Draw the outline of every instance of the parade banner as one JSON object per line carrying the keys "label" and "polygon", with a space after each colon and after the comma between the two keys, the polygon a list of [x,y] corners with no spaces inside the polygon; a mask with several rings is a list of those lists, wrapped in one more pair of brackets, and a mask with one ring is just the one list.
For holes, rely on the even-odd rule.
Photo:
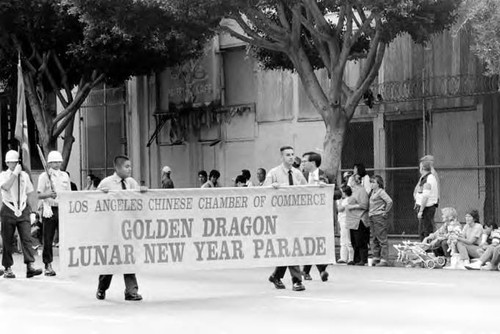
{"label": "parade banner", "polygon": [[275,188],[269,187],[196,189],[132,191],[112,191],[105,193],[98,191],[66,192],[59,194],[60,235],[60,252],[61,270],[68,275],[77,275],[91,272],[100,274],[129,273],[167,269],[202,269],[263,267],[287,265],[334,263],[333,187],[305,186]]}

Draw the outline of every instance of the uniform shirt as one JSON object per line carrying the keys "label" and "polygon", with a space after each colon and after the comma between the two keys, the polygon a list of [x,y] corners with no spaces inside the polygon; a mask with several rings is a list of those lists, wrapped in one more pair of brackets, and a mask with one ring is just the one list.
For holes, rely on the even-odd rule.
{"label": "uniform shirt", "polygon": [[[20,211],[23,211],[26,206],[27,199],[27,195],[35,190],[29,176],[26,172],[22,171],[20,175],[21,179],[20,186]],[[18,204],[18,183],[17,178],[11,188],[7,191],[2,188],[1,190],[2,200],[6,205],[10,207],[12,202],[16,208]],[[8,181],[12,174],[12,170],[8,170],[0,173],[0,187]]]}
{"label": "uniform shirt", "polygon": [[273,184],[273,183],[277,183],[282,186],[289,186],[289,172],[291,169],[292,173],[293,185],[306,185],[307,182],[302,173],[298,169],[294,168],[288,169],[282,164],[270,170],[266,177],[266,179],[264,182],[264,186],[269,186]]}
{"label": "uniform shirt", "polygon": [[319,175],[319,169],[317,169],[314,171],[309,173],[307,180],[309,185],[314,184],[319,184],[320,180]]}
{"label": "uniform shirt", "polygon": [[[120,177],[115,173],[114,174],[103,179],[100,183],[97,189],[102,190],[100,189],[117,190],[123,190],[121,182],[122,178]],[[131,177],[129,177],[124,179],[127,190],[138,190],[141,188],[140,187],[136,180]]]}
{"label": "uniform shirt", "polygon": [[369,203],[369,199],[365,189],[361,185],[353,187],[352,191],[353,191],[352,195],[348,199],[348,205],[358,204],[361,208],[353,209],[346,209],[346,227],[350,229],[357,230],[359,226],[361,220],[366,227],[370,226],[369,225],[368,215]]}
{"label": "uniform shirt", "polygon": [[[423,197],[427,195],[428,199],[426,203],[426,207],[432,207],[438,203],[438,185],[435,176],[430,173],[426,175],[427,177],[426,183],[421,187],[424,189],[419,190],[420,186],[419,186],[421,178],[419,179],[419,183],[417,186],[415,193],[415,201],[417,205],[421,206]],[[425,189],[425,184],[430,185],[431,189]]]}
{"label": "uniform shirt", "polygon": [[[67,173],[63,171],[59,170],[49,169],[49,171],[54,189],[55,192],[67,191],[71,191],[71,184],[70,179]],[[43,172],[40,176],[38,180],[38,187],[37,189],[38,193],[43,193],[51,191],[51,184],[46,172]],[[50,206],[57,206],[58,204],[57,199],[48,198],[45,199]]]}
{"label": "uniform shirt", "polygon": [[389,212],[392,207],[393,203],[391,198],[385,191],[385,190],[380,188],[379,190],[373,191],[370,197],[369,202],[369,216],[383,215]]}

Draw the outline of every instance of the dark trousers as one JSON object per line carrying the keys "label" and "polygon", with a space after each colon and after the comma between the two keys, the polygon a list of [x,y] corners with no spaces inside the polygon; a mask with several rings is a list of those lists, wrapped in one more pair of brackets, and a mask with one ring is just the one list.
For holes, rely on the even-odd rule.
{"label": "dark trousers", "polygon": [[[136,276],[135,274],[124,274],[125,288],[125,295],[127,295],[134,294],[138,292],[138,285],[137,281]],[[112,279],[113,275],[100,275],[99,277],[98,290],[106,291],[110,286]]]}
{"label": "dark trousers", "polygon": [[354,263],[362,263],[366,264],[368,261],[368,253],[370,238],[370,229],[364,225],[364,224],[361,220],[357,230],[350,229],[351,239],[351,243],[354,250]]}
{"label": "dark trousers", "polygon": [[432,250],[435,256],[441,256],[450,257],[451,255],[450,253],[448,244],[446,239],[443,240],[438,242],[437,242],[435,247]]}
{"label": "dark trousers", "polygon": [[287,268],[289,268],[293,283],[301,283],[302,281],[301,273],[300,268],[299,266],[279,266],[281,267],[276,267],[272,275],[276,278],[278,279],[282,279],[283,278]]}
{"label": "dark trousers", "polygon": [[376,215],[371,217],[370,218],[370,228],[371,244],[372,254],[374,259],[378,259],[388,261],[389,253],[388,243],[387,228],[387,218],[383,215]]}
{"label": "dark trousers", "polygon": [[[319,273],[321,273],[326,270],[327,266],[328,265],[318,265],[320,264],[316,265],[317,268]],[[305,274],[309,274],[311,270],[312,266],[313,265],[306,265],[303,267],[303,271]]]}
{"label": "dark trousers", "polygon": [[22,251],[24,258],[24,263],[28,264],[35,261],[32,245],[30,217],[29,216],[31,209],[27,206],[20,217],[16,217],[13,211],[5,205],[2,205],[0,210],[1,230],[1,234],[3,242],[2,265],[6,268],[10,267],[14,264],[12,255],[14,250],[14,245],[15,238],[14,236],[16,228],[17,230],[21,241]]}
{"label": "dark trousers", "polygon": [[58,229],[59,219],[58,211],[58,207],[52,207],[53,216],[49,218],[43,218],[43,256],[42,254],[44,264],[49,264],[53,262],[53,244],[56,231]]}
{"label": "dark trousers", "polygon": [[417,219],[419,220],[418,231],[420,238],[421,241],[426,237],[433,233],[434,229],[434,217],[436,209],[436,205],[431,207],[427,207],[423,210],[423,214],[421,219]]}

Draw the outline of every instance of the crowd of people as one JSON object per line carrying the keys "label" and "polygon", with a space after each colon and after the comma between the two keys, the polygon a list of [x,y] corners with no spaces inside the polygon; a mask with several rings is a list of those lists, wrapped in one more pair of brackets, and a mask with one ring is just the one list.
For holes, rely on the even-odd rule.
{"label": "crowd of people", "polygon": [[[34,248],[32,226],[40,228],[29,205],[28,197],[35,189],[28,174],[22,170],[17,151],[9,151],[4,158],[8,169],[0,173],[0,185],[3,204],[0,211],[2,246],[2,264],[5,269],[0,271],[5,278],[16,278],[12,266],[16,230],[19,236],[28,278],[40,275],[44,272],[46,276],[56,276],[53,266],[53,246],[59,222],[57,192],[75,190],[68,173],[61,170],[62,156],[55,150],[48,154],[46,171],[40,175],[36,192],[36,199],[40,205],[37,213],[43,223],[43,234],[34,228],[42,238],[44,270],[35,268]],[[442,209],[442,225],[435,230],[434,215],[439,204],[440,188],[438,175],[434,168],[434,157],[425,155],[420,162],[420,177],[414,190],[415,208],[420,240],[437,256],[447,257],[448,268],[497,270],[500,260],[500,229],[494,224],[481,225],[478,210],[470,210],[465,216],[465,227],[461,226],[455,208],[447,207]],[[341,264],[364,266],[368,264],[384,267],[389,265],[388,216],[394,202],[385,190],[383,178],[379,175],[369,176],[363,164],[358,162],[351,171],[343,174],[340,186],[336,186],[336,210],[340,231],[340,257],[337,262]],[[293,147],[285,146],[280,149],[281,164],[268,172],[263,167],[256,170],[257,182],[253,184],[250,170],[244,169],[233,179],[235,187],[267,186],[277,188],[282,186],[309,185],[325,186],[330,180],[321,168],[322,156],[316,152],[307,152],[296,158]],[[100,190],[106,193],[110,190],[147,190],[131,177],[131,161],[125,156],[117,156],[114,161],[115,173],[101,180],[92,174],[88,175],[85,190]],[[288,267],[290,272],[294,291],[305,291],[302,281],[312,279],[310,273],[312,265],[301,267],[297,266],[283,266],[275,268],[268,280],[278,289],[285,289],[282,279]],[[197,174],[201,188],[216,188],[221,186],[219,182],[221,175],[218,170],[202,171]],[[124,278],[126,287],[125,300],[141,300],[138,290],[137,280],[134,274],[125,274]],[[103,300],[111,282],[112,275],[100,275],[96,298]],[[175,187],[172,178],[172,170],[168,165],[161,169],[161,188],[170,189]],[[328,280],[327,264],[316,264],[322,282]]]}

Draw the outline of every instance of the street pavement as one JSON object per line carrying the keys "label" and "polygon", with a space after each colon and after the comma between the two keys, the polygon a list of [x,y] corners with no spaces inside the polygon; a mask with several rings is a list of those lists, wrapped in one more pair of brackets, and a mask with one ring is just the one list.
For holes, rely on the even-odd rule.
{"label": "street pavement", "polygon": [[9,280],[0,277],[0,333],[141,333],[215,333],[219,334],[248,333],[286,333],[317,334],[321,333],[458,334],[479,334],[500,333],[500,327],[496,319],[500,305],[499,272],[401,268],[350,267],[338,265],[328,267],[331,276],[328,282],[321,282],[314,266],[312,271],[313,281],[305,281],[306,291],[293,293],[288,272],[285,278],[286,290],[276,290],[267,280],[272,268],[237,270],[171,272],[167,275],[138,274],[140,292],[145,299],[140,302],[126,302],[123,297],[124,282],[121,276],[115,275],[105,301],[95,300],[97,277],[89,276],[70,278],[58,276],[51,278],[41,276],[30,279],[25,279],[25,269],[20,256],[16,256],[14,269],[18,278]]}

